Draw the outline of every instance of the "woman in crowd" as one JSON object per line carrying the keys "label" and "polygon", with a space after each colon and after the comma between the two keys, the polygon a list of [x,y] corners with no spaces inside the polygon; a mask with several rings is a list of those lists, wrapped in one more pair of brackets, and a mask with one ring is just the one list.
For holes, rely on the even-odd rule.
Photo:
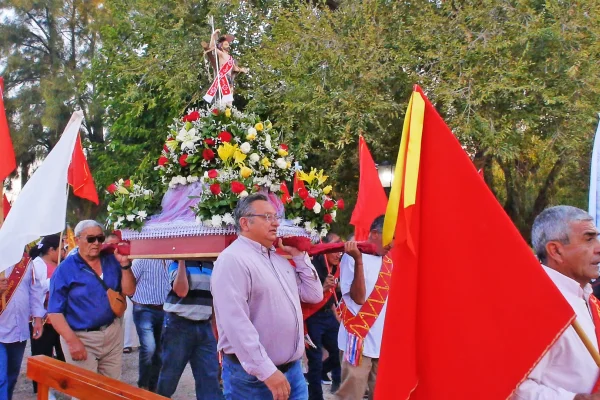
{"label": "woman in crowd", "polygon": [[[29,251],[29,255],[33,261],[34,279],[38,280],[43,290],[42,300],[46,311],[48,306],[48,297],[50,279],[57,267],[60,242],[60,236],[57,234],[42,237],[38,244]],[[50,321],[46,319],[42,335],[37,339],[33,339],[33,326],[29,325],[31,341],[31,350],[32,356],[39,355],[45,355],[49,357],[55,357],[61,361],[65,361],[64,355],[60,343],[60,336],[53,327]],[[34,393],[37,393],[37,383],[33,381]]]}
{"label": "woman in crowd", "polygon": [[60,265],[51,279],[48,311],[55,329],[60,335],[67,362],[112,378],[119,379],[121,375],[123,340],[122,316],[124,311],[125,296],[135,294],[135,280],[128,257],[118,254],[101,254],[101,248],[106,238],[101,225],[94,220],[85,220],[77,224],[74,232],[79,250],[77,254],[67,257]]}

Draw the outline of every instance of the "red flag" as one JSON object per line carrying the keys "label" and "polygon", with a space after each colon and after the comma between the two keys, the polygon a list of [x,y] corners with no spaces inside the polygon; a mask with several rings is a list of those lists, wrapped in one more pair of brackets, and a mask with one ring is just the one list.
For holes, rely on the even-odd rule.
{"label": "red flag", "polygon": [[77,138],[68,172],[68,182],[73,188],[73,194],[77,196],[91,201],[98,205],[99,201],[93,178],[83,151],[80,136],[79,134]]}
{"label": "red flag", "polygon": [[5,220],[11,208],[11,205],[7,198],[5,194],[3,194],[3,216]]}
{"label": "red flag", "polygon": [[305,190],[305,185],[303,181],[298,178],[298,174],[297,171],[294,175],[293,186],[293,193],[296,193],[300,188],[304,188]]}
{"label": "red flag", "polygon": [[0,182],[10,175],[16,168],[16,159],[9,131],[5,110],[3,98],[4,88],[4,83],[3,78],[0,77]]}
{"label": "red flag", "polygon": [[374,219],[384,214],[386,210],[387,202],[387,197],[381,183],[375,163],[362,135],[359,136],[359,165],[360,173],[358,194],[358,198],[349,223],[355,226],[355,240],[360,241],[367,240],[370,232],[370,226]]}
{"label": "red flag", "polygon": [[285,204],[292,199],[291,198],[286,182],[282,182],[280,186],[281,191],[282,193],[281,197],[281,201]]}
{"label": "red flag", "polygon": [[417,86],[409,104],[398,161],[384,226],[384,243],[395,233],[393,257],[394,268],[388,302],[375,395],[377,400],[402,399],[418,400],[461,399],[506,400],[548,349],[573,320],[574,312],[544,271],[530,249],[481,178],[457,140],[420,89]]}

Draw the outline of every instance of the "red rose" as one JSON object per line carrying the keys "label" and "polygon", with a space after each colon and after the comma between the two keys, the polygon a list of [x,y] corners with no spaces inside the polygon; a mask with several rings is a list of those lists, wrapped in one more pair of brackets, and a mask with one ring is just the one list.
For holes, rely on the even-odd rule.
{"label": "red rose", "polygon": [[163,151],[167,152],[168,153],[170,151],[166,144],[164,145],[163,146]]}
{"label": "red rose", "polygon": [[239,194],[245,190],[246,188],[244,184],[238,181],[233,181],[231,184],[231,191],[236,194]]}
{"label": "red rose", "polygon": [[215,158],[215,152],[210,149],[204,149],[202,155],[204,159],[204,160],[209,161]]}
{"label": "red rose", "polygon": [[338,199],[337,202],[337,206],[339,210],[343,210],[345,206],[343,199]]}
{"label": "red rose", "polygon": [[279,147],[284,150],[287,151],[289,150],[288,146],[284,144],[280,144]]}
{"label": "red rose", "polygon": [[167,157],[163,156],[161,156],[158,160],[158,164],[159,166],[163,166],[169,162],[167,161],[169,161]]}
{"label": "red rose", "polygon": [[188,165],[188,163],[186,161],[188,157],[188,154],[184,154],[180,156],[179,160],[179,164],[183,167],[187,167]]}
{"label": "red rose", "polygon": [[219,183],[215,183],[211,185],[210,186],[210,190],[213,195],[217,195],[221,193],[221,188]]}
{"label": "red rose", "polygon": [[208,171],[208,177],[212,179],[216,178],[218,175],[218,171],[214,169]]}
{"label": "red rose", "polygon": [[117,186],[113,183],[108,186],[106,190],[107,190],[110,195],[111,193],[111,195],[115,193],[117,189]]}
{"label": "red rose", "polygon": [[335,202],[333,200],[329,199],[328,199],[323,203],[323,207],[325,210],[329,210],[331,209],[335,206]]}
{"label": "red rose", "polygon": [[232,136],[229,132],[225,131],[223,131],[216,137],[222,142],[231,142],[232,138]]}
{"label": "red rose", "polygon": [[128,188],[131,187],[131,183],[130,179],[128,179],[124,181],[124,187]]}
{"label": "red rose", "polygon": [[331,224],[333,222],[333,218],[331,214],[325,214],[323,218],[323,221],[328,224]]}
{"label": "red rose", "polygon": [[304,200],[308,198],[309,194],[307,189],[303,188],[299,188],[301,189],[298,189],[297,193],[300,198]]}
{"label": "red rose", "polygon": [[183,122],[191,122],[195,121],[199,119],[200,115],[198,111],[194,111],[183,117]]}
{"label": "red rose", "polygon": [[209,139],[205,139],[204,142],[206,145],[213,146],[215,145],[215,140],[211,138],[207,138]]}
{"label": "red rose", "polygon": [[218,116],[219,114],[219,110],[217,109],[213,109],[212,112],[213,115]]}
{"label": "red rose", "polygon": [[304,200],[304,205],[307,209],[312,210],[314,207],[316,203],[316,199],[311,197],[309,197]]}

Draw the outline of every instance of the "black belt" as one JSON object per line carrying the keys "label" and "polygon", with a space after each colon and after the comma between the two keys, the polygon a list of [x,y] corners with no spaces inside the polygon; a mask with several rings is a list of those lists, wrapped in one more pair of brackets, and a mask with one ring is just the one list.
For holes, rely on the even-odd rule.
{"label": "black belt", "polygon": [[163,306],[162,304],[158,305],[150,304],[143,304],[132,301],[134,305],[138,305],[138,306],[150,308],[156,310],[163,311]]}
{"label": "black belt", "polygon": [[112,323],[110,324],[101,326],[93,328],[89,328],[85,329],[75,330],[75,332],[92,332],[103,331],[107,329]]}
{"label": "black belt", "polygon": [[[285,373],[293,366],[295,362],[289,362],[275,367],[277,368],[277,369],[283,373]],[[235,363],[241,365],[241,363],[238,358],[235,354],[225,354],[223,355]]]}
{"label": "black belt", "polygon": [[180,316],[177,314],[173,312],[167,312],[169,318],[173,318],[185,321],[186,322],[193,324],[204,324],[209,323],[212,321],[210,319],[202,320],[193,320]]}

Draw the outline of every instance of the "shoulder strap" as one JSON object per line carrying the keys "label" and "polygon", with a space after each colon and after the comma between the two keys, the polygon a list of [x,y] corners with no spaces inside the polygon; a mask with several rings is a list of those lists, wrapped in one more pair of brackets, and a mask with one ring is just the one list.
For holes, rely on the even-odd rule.
{"label": "shoulder strap", "polygon": [[80,257],[86,268],[88,268],[92,274],[96,277],[105,290],[108,291],[109,288],[103,280],[104,279],[101,279],[89,264],[81,257]]}

